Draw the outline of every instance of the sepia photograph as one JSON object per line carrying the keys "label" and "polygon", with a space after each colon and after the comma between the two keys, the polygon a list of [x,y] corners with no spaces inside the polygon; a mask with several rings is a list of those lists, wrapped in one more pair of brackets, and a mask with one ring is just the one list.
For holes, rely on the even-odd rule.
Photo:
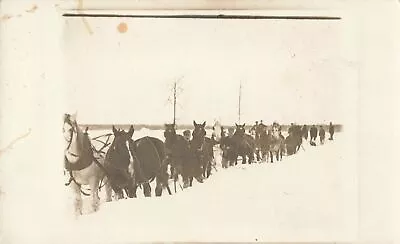
{"label": "sepia photograph", "polygon": [[[262,11],[247,15],[240,14],[211,15],[204,12],[200,15],[188,14],[133,15],[124,17],[101,15],[85,17],[86,24],[76,15],[65,15],[64,41],[67,94],[69,110],[64,119],[66,179],[72,191],[71,196],[75,214],[84,216],[79,221],[81,231],[100,230],[101,234],[93,238],[119,240],[114,234],[119,233],[121,241],[136,240],[193,241],[293,241],[298,239],[327,241],[351,239],[356,232],[357,209],[356,154],[351,140],[354,135],[351,129],[356,120],[355,114],[354,91],[357,86],[356,50],[343,17],[339,15],[320,17],[274,15],[270,12]],[[149,229],[158,229],[155,236],[149,235]],[[282,236],[287,231],[292,231],[292,236]],[[110,218],[116,218],[117,222],[105,222]],[[131,220],[139,226],[130,225]]]}
{"label": "sepia photograph", "polygon": [[[37,4],[29,5],[20,13],[5,3],[2,9],[15,10],[15,14],[2,14],[2,33],[8,35],[1,42],[3,48],[13,46],[16,40],[12,35],[17,26],[30,26],[26,39],[14,45],[27,49],[29,54],[16,47],[5,53],[2,70],[16,69],[1,76],[1,84],[10,94],[21,93],[19,103],[15,102],[16,95],[3,96],[2,113],[11,115],[27,124],[5,127],[8,118],[2,119],[1,128],[0,202],[1,206],[0,243],[54,243],[221,242],[357,242],[364,227],[361,223],[363,174],[360,120],[363,96],[360,91],[364,58],[360,15],[346,9],[309,9],[302,7],[292,8],[242,9],[240,4],[220,10],[211,7],[204,9],[146,9],[146,4],[138,3],[143,9],[92,1],[83,8],[83,0],[65,6],[66,1],[43,7]],[[54,25],[36,35],[31,33],[36,26],[46,27],[47,19],[14,23],[44,10],[53,12]],[[15,79],[28,80],[37,75],[37,82],[28,82],[18,87],[11,82]],[[24,64],[47,69],[19,69]],[[23,63],[23,55],[31,55],[37,57]],[[41,49],[30,48],[32,39]],[[26,113],[18,116],[17,109],[26,109]],[[44,49],[49,54],[37,59]]]}

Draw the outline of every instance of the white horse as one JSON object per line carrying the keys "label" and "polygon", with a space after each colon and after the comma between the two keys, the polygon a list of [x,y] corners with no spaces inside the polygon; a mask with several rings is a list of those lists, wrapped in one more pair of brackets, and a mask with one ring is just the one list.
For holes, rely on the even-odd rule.
{"label": "white horse", "polygon": [[281,137],[280,132],[279,126],[275,125],[273,125],[271,131],[271,137],[270,148],[269,148],[271,163],[273,163],[273,159],[275,155],[277,161],[280,161],[282,158],[282,156],[284,148],[284,139]]}
{"label": "white horse", "polygon": [[[82,214],[82,198],[81,194],[85,194],[82,190],[82,185],[89,185],[92,199],[91,207],[94,212],[98,210],[100,201],[98,194],[99,186],[102,179],[109,189],[108,181],[106,177],[106,173],[104,167],[104,156],[96,152],[93,152],[89,136],[82,131],[77,124],[76,115],[64,114],[63,134],[65,141],[64,166],[70,177],[69,182],[65,185],[70,185],[75,198],[74,201],[75,213],[77,216]],[[107,201],[111,201],[111,191],[107,191]]]}
{"label": "white horse", "polygon": [[217,142],[219,142],[221,138],[221,134],[222,130],[223,129],[219,120],[215,120],[213,127],[213,131],[212,134],[214,138]]}

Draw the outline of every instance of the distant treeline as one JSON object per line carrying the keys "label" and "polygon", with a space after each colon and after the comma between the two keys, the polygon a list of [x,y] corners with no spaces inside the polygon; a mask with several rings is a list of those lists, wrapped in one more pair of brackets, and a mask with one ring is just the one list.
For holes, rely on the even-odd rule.
{"label": "distant treeline", "polygon": [[[112,124],[80,124],[80,126],[84,128],[87,127],[91,130],[112,130]],[[164,125],[159,125],[139,124],[135,124],[133,125],[136,131],[145,128],[151,130],[164,130]],[[177,129],[180,130],[187,130],[185,129],[191,130],[193,129],[193,125],[177,125]],[[114,126],[121,129],[128,130],[131,125],[129,124],[115,124]],[[339,124],[334,124],[335,130],[335,131],[339,132],[343,130],[343,125]],[[329,124],[315,124],[318,128],[322,125],[325,130],[327,131],[329,127]],[[291,126],[286,124],[284,125],[280,125],[282,126],[282,130],[286,131]],[[254,125],[246,125],[246,129],[247,131]],[[225,129],[232,127],[235,125],[231,125],[227,126],[223,125]],[[208,129],[212,129],[212,125],[207,125],[206,128]],[[307,125],[309,128],[313,125]]]}

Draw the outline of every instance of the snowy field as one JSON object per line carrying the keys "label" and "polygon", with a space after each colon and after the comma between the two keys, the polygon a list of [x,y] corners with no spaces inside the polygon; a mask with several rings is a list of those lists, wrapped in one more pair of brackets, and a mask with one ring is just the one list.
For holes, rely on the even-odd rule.
{"label": "snowy field", "polygon": [[[44,184],[31,181],[28,192],[26,186],[5,184],[5,206],[11,211],[4,211],[10,238],[19,243],[29,240],[54,241],[58,243],[122,243],[144,241],[333,241],[350,241],[356,239],[357,229],[357,162],[354,149],[347,144],[346,133],[336,133],[334,141],[328,141],[323,145],[312,147],[307,143],[296,155],[284,157],[282,162],[241,165],[222,170],[220,163],[220,152],[216,149],[217,171],[213,169],[213,175],[202,184],[195,181],[193,187],[183,191],[178,187],[178,192],[170,196],[164,191],[162,197],[143,198],[142,190],[138,189],[138,199],[124,199],[108,203],[103,202],[98,212],[92,213],[87,209],[89,199],[85,199],[85,214],[77,219],[72,218],[72,198],[68,189],[63,184],[66,178],[59,169],[60,175],[45,176],[56,180],[60,185],[49,188]],[[134,133],[133,139],[146,135],[154,136],[163,140],[162,131],[141,130]],[[19,177],[35,175],[31,166],[31,171],[19,172]],[[102,131],[90,131],[91,138],[104,132]],[[104,189],[100,195],[104,201]],[[8,182],[19,182],[9,178]],[[10,216],[17,213],[18,218]],[[21,233],[28,234],[21,237]],[[154,186],[152,192],[154,197]]]}

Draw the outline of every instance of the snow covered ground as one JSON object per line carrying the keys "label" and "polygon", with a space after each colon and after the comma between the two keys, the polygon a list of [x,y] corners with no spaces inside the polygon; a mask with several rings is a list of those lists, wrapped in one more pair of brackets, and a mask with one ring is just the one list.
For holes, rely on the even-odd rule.
{"label": "snow covered ground", "polygon": [[[164,192],[162,197],[144,198],[140,190],[138,198],[102,203],[98,212],[86,214],[77,219],[72,218],[72,199],[67,188],[63,184],[64,176],[41,176],[52,179],[60,185],[50,187],[33,180],[36,174],[45,172],[35,172],[35,166],[13,174],[11,170],[17,170],[18,166],[6,168],[7,173],[21,180],[9,178],[4,186],[5,193],[3,197],[5,224],[5,240],[15,240],[15,243],[34,242],[31,240],[52,241],[59,243],[122,243],[142,241],[349,241],[357,239],[358,210],[357,193],[357,163],[356,152],[349,144],[346,138],[346,133],[336,133],[334,141],[326,141],[326,144],[312,147],[306,142],[298,154],[288,157],[284,157],[282,162],[245,165],[240,165],[226,169],[221,169],[218,151],[216,151],[218,164],[211,177],[202,184],[195,182],[192,188],[181,190],[178,186],[178,192],[170,196]],[[162,131],[135,131],[134,139],[144,135],[162,136]],[[90,132],[93,138],[95,132]]]}

